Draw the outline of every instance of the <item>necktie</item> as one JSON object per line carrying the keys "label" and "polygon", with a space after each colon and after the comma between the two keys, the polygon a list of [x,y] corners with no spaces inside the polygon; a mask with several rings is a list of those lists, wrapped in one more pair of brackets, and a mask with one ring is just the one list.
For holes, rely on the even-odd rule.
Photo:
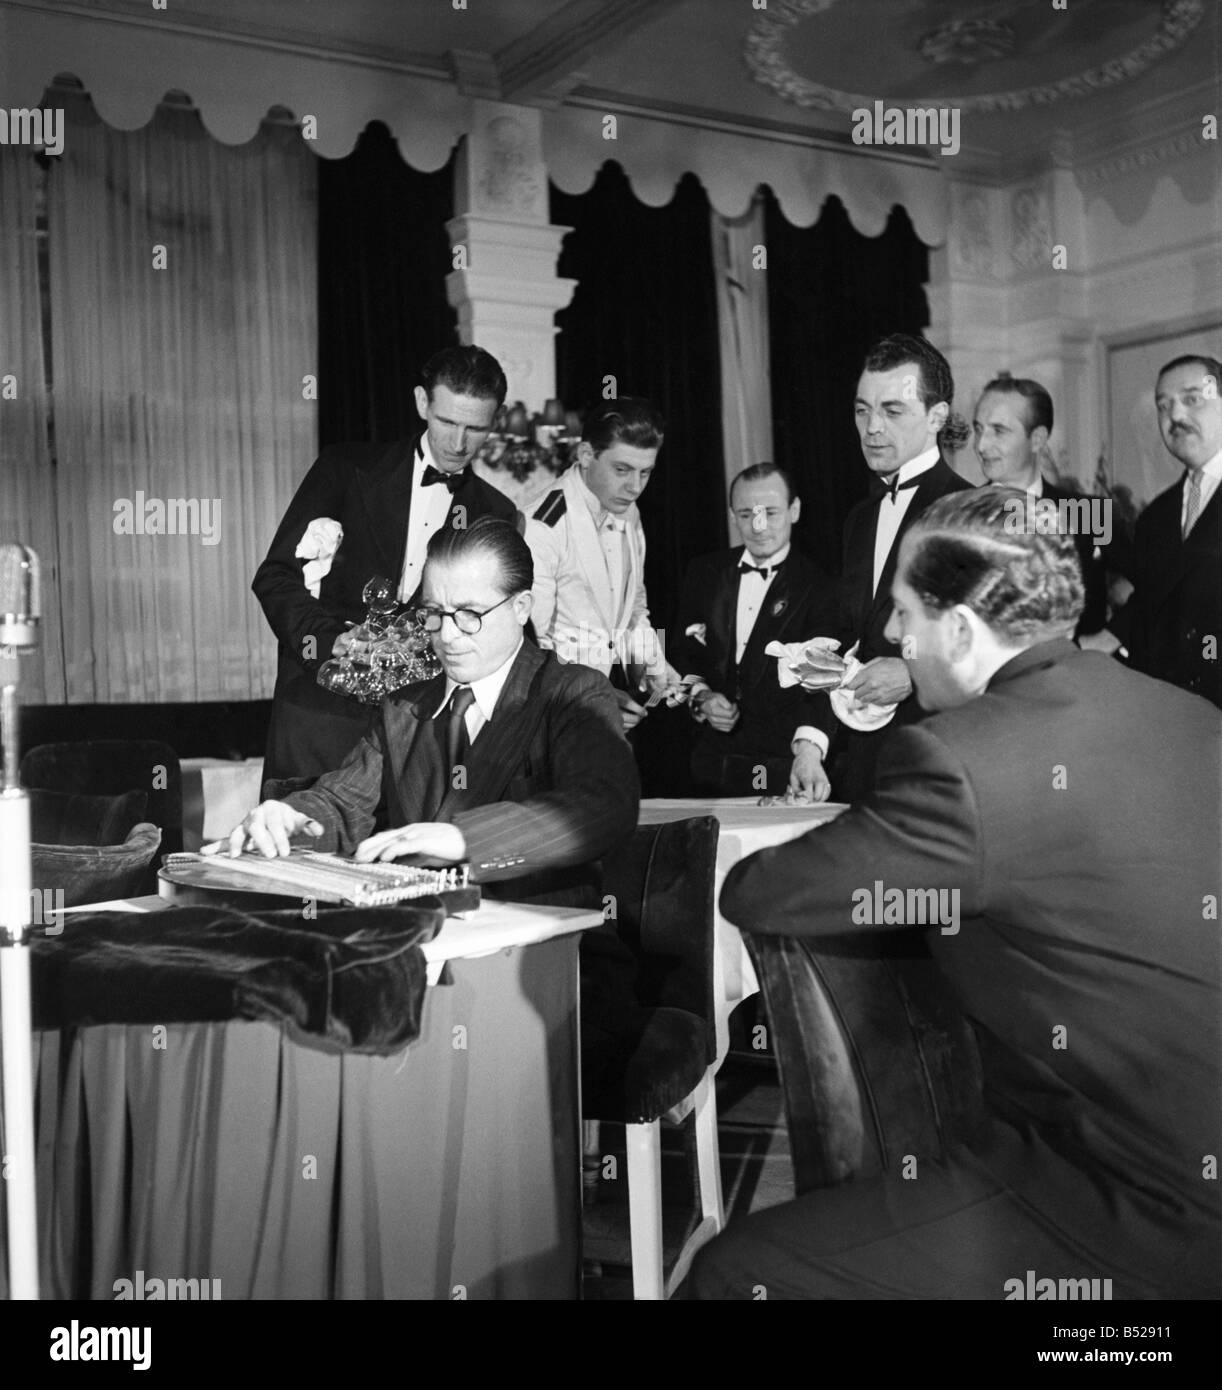
{"label": "necktie", "polygon": [[897,502],[897,494],[899,490],[905,490],[917,487],[923,475],[918,474],[903,482],[898,481],[898,473],[890,480],[882,480],[885,495],[889,497],[893,502]]}
{"label": "necktie", "polygon": [[1203,475],[1200,469],[1193,469],[1188,471],[1186,481],[1186,507],[1182,531],[1182,535],[1186,540],[1200,514]]}
{"label": "necktie", "polygon": [[455,768],[463,762],[469,750],[470,743],[465,716],[475,698],[469,686],[457,686],[452,694],[447,709],[445,777],[448,789],[452,785]]}
{"label": "necktie", "polygon": [[439,470],[432,465],[426,465],[423,475],[422,486],[430,486],[436,484],[442,484],[453,494],[460,487],[465,476],[465,470],[448,473]]}

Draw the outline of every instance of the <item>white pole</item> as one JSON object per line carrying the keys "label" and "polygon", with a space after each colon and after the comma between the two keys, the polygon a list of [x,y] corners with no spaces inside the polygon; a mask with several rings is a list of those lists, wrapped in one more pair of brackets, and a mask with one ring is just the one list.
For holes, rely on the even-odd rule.
{"label": "white pole", "polygon": [[[29,803],[25,792],[12,784],[16,775],[10,758],[6,760],[5,785],[0,792],[0,1040],[3,1056],[3,1105],[5,1152],[0,1157],[4,1167],[10,1299],[34,1300],[39,1298],[31,1006],[30,1001],[30,949],[26,939],[31,917],[31,877]],[[11,684],[0,690],[1,715],[14,715],[15,693]],[[10,729],[16,719],[4,719]]]}

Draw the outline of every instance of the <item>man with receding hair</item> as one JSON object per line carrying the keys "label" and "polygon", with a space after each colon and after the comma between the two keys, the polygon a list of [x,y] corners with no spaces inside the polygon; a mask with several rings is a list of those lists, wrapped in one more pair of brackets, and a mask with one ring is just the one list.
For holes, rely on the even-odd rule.
{"label": "man with receding hair", "polygon": [[1129,605],[1133,619],[1127,644],[1133,667],[1200,695],[1222,708],[1222,498],[1222,363],[1210,356],[1188,355],[1171,360],[1159,373],[1155,392],[1159,426],[1167,450],[1185,469],[1180,481],[1154,499],[1138,519],[1135,540],[1134,593]]}
{"label": "man with receding hair", "polygon": [[[785,793],[797,741],[812,740],[826,753],[832,717],[827,698],[796,685],[780,686],[776,661],[766,650],[772,642],[789,643],[836,624],[835,586],[793,543],[792,532],[802,507],[787,471],[768,461],[745,468],[732,481],[729,492],[731,528],[741,541],[737,547],[694,558],[685,572],[671,647],[673,661],[690,683],[689,708],[698,725],[691,766],[695,792],[701,795],[736,796]],[[821,775],[813,788],[814,799],[825,799],[831,787]]]}
{"label": "man with receding hair", "polygon": [[[741,861],[727,876],[719,904],[725,916],[748,933],[822,939],[841,954],[867,932],[907,954],[907,933],[920,929],[975,1035],[983,1074],[983,1112],[971,1138],[919,1158],[915,1178],[892,1157],[882,1174],[815,1191],[735,1223],[696,1256],[686,1293],[704,1298],[878,1299],[1003,1299],[1027,1276],[1111,1279],[1114,1299],[1217,1298],[1222,1292],[1222,1221],[1210,1159],[1222,1142],[1222,962],[1215,906],[1221,854],[1222,716],[1207,703],[1071,643],[1084,598],[1072,537],[1009,529],[1017,491],[999,487],[954,494],[933,504],[905,534],[892,586],[889,638],[905,644],[905,661],[927,719],[887,736],[872,793],[834,822]],[[958,896],[958,930],[867,925],[855,906],[876,879],[906,894],[931,890]]]}
{"label": "man with receding hair", "polygon": [[[1041,467],[1054,423],[1053,402],[1047,390],[1035,380],[1002,374],[985,385],[975,409],[972,427],[976,454],[988,483],[1022,489],[1034,502],[1045,501],[1053,505],[1070,501],[1073,494],[1044,478]],[[1101,548],[1108,538],[1098,538],[1084,526],[1074,531],[1075,543],[1083,569],[1085,605],[1075,633],[1076,640],[1095,639],[1085,644],[1112,651],[1120,644],[1103,631],[1107,617],[1107,583]]]}

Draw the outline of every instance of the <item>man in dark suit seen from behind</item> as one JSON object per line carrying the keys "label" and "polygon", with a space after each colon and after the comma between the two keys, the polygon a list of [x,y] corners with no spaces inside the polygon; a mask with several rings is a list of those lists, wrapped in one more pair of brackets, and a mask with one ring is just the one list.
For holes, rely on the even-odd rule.
{"label": "man in dark suit seen from behind", "polygon": [[[1069,641],[1084,602],[1080,569],[1070,535],[1009,531],[1006,515],[1018,491],[986,487],[937,501],[906,535],[893,587],[892,641],[905,642],[917,695],[931,717],[887,737],[873,792],[833,823],[745,859],[728,874],[719,905],[727,918],[749,933],[820,939],[839,952],[884,931],[902,953],[919,930],[976,1035],[982,1068],[984,1115],[946,1153],[920,1157],[918,1175],[897,1167],[751,1215],[696,1255],[689,1292],[705,1298],[751,1298],[761,1285],[770,1299],[1001,1299],[1023,1295],[1030,1280],[1110,1280],[1113,1299],[1216,1298],[1222,1293],[1222,1221],[1211,1160],[1222,1140],[1222,963],[1216,905],[1221,853],[1222,716],[1205,701],[1166,686]],[[933,927],[887,926],[863,909],[881,886],[904,895],[935,893],[949,913],[900,912],[899,921],[938,922]]]}
{"label": "man in dark suit seen from behind", "polygon": [[[401,603],[412,604],[419,588],[429,539],[446,526],[467,526],[483,515],[515,521],[518,511],[507,497],[475,474],[469,466],[487,437],[508,389],[504,373],[493,355],[473,345],[448,348],[434,355],[423,367],[414,398],[424,429],[415,439],[389,444],[338,444],[324,449],[296,492],[251,585],[279,642],[278,667],[264,769],[264,779],[310,778],[337,767],[370,726],[371,710],[357,701],[322,688],[316,680],[320,665],[350,649],[352,628],[366,617],[365,585],[377,575],[391,580]],[[337,523],[343,535],[333,555],[317,557],[321,522]],[[311,580],[311,568],[326,572]]]}
{"label": "man in dark suit seen from behind", "polygon": [[1128,643],[1131,666],[1222,705],[1222,662],[1218,650],[1222,635],[1222,419],[1222,363],[1209,356],[1188,355],[1169,362],[1159,373],[1155,392],[1159,426],[1167,451],[1185,468],[1181,480],[1155,498],[1137,520],[1134,548],[1134,592],[1128,606],[1131,616]]}
{"label": "man in dark suit seen from behind", "polygon": [[[831,632],[806,634],[838,638],[842,657],[853,650],[862,667],[844,686],[863,704],[898,706],[889,725],[875,731],[838,726],[830,755],[832,792],[837,800],[850,801],[862,796],[872,783],[874,765],[887,729],[916,721],[922,716],[900,648],[887,635],[892,610],[891,585],[902,535],[937,498],[971,486],[942,459],[941,446],[954,447],[968,439],[967,423],[951,412],[955,386],[947,359],[923,337],[895,333],[878,341],[866,354],[854,401],[854,417],[872,484],[871,495],[853,507],[845,520],[838,626]],[[795,790],[816,791],[824,774],[815,744],[800,743],[790,778]],[[808,687],[837,686],[844,672],[842,658],[832,655],[814,659]]]}
{"label": "man in dark suit seen from behind", "polygon": [[1104,631],[1107,619],[1107,583],[1102,550],[1111,540],[1110,519],[1105,534],[1095,534],[1085,522],[1095,515],[1101,501],[1110,513],[1111,499],[1092,499],[1083,499],[1048,481],[1041,472],[1041,459],[1047,448],[1053,425],[1053,403],[1047,390],[1035,380],[1002,375],[986,384],[977,403],[972,424],[975,451],[988,483],[1023,490],[1035,503],[1045,499],[1069,522],[1083,571],[1085,604],[1074,635],[1080,645],[1110,652],[1118,649],[1119,641]]}
{"label": "man in dark suit seen from behind", "polygon": [[[836,621],[835,581],[819,572],[793,543],[792,532],[802,506],[787,471],[768,461],[748,467],[735,477],[729,491],[730,522],[743,544],[692,560],[685,573],[670,659],[691,683],[689,708],[699,725],[690,768],[698,795],[733,796],[785,792],[797,740],[809,740],[821,759],[826,754],[832,717],[826,697],[798,686],[780,687],[776,657],[764,654],[769,642],[793,642],[813,631],[827,631]],[[825,799],[831,789],[825,776],[812,777],[814,798]]]}

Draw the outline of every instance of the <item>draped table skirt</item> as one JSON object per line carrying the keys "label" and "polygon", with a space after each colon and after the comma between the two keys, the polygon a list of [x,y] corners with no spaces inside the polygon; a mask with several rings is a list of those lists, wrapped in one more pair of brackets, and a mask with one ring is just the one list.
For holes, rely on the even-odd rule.
{"label": "draped table skirt", "polygon": [[301,1299],[576,1298],[580,1282],[580,1151],[576,934],[448,964],[452,982],[428,989],[420,1038],[399,1055],[385,1058],[323,1051],[290,1039],[280,1026],[259,1022],[79,1027],[35,1034],[37,1154],[42,1297],[113,1299],[125,1286],[178,1279],[172,1297]]}

